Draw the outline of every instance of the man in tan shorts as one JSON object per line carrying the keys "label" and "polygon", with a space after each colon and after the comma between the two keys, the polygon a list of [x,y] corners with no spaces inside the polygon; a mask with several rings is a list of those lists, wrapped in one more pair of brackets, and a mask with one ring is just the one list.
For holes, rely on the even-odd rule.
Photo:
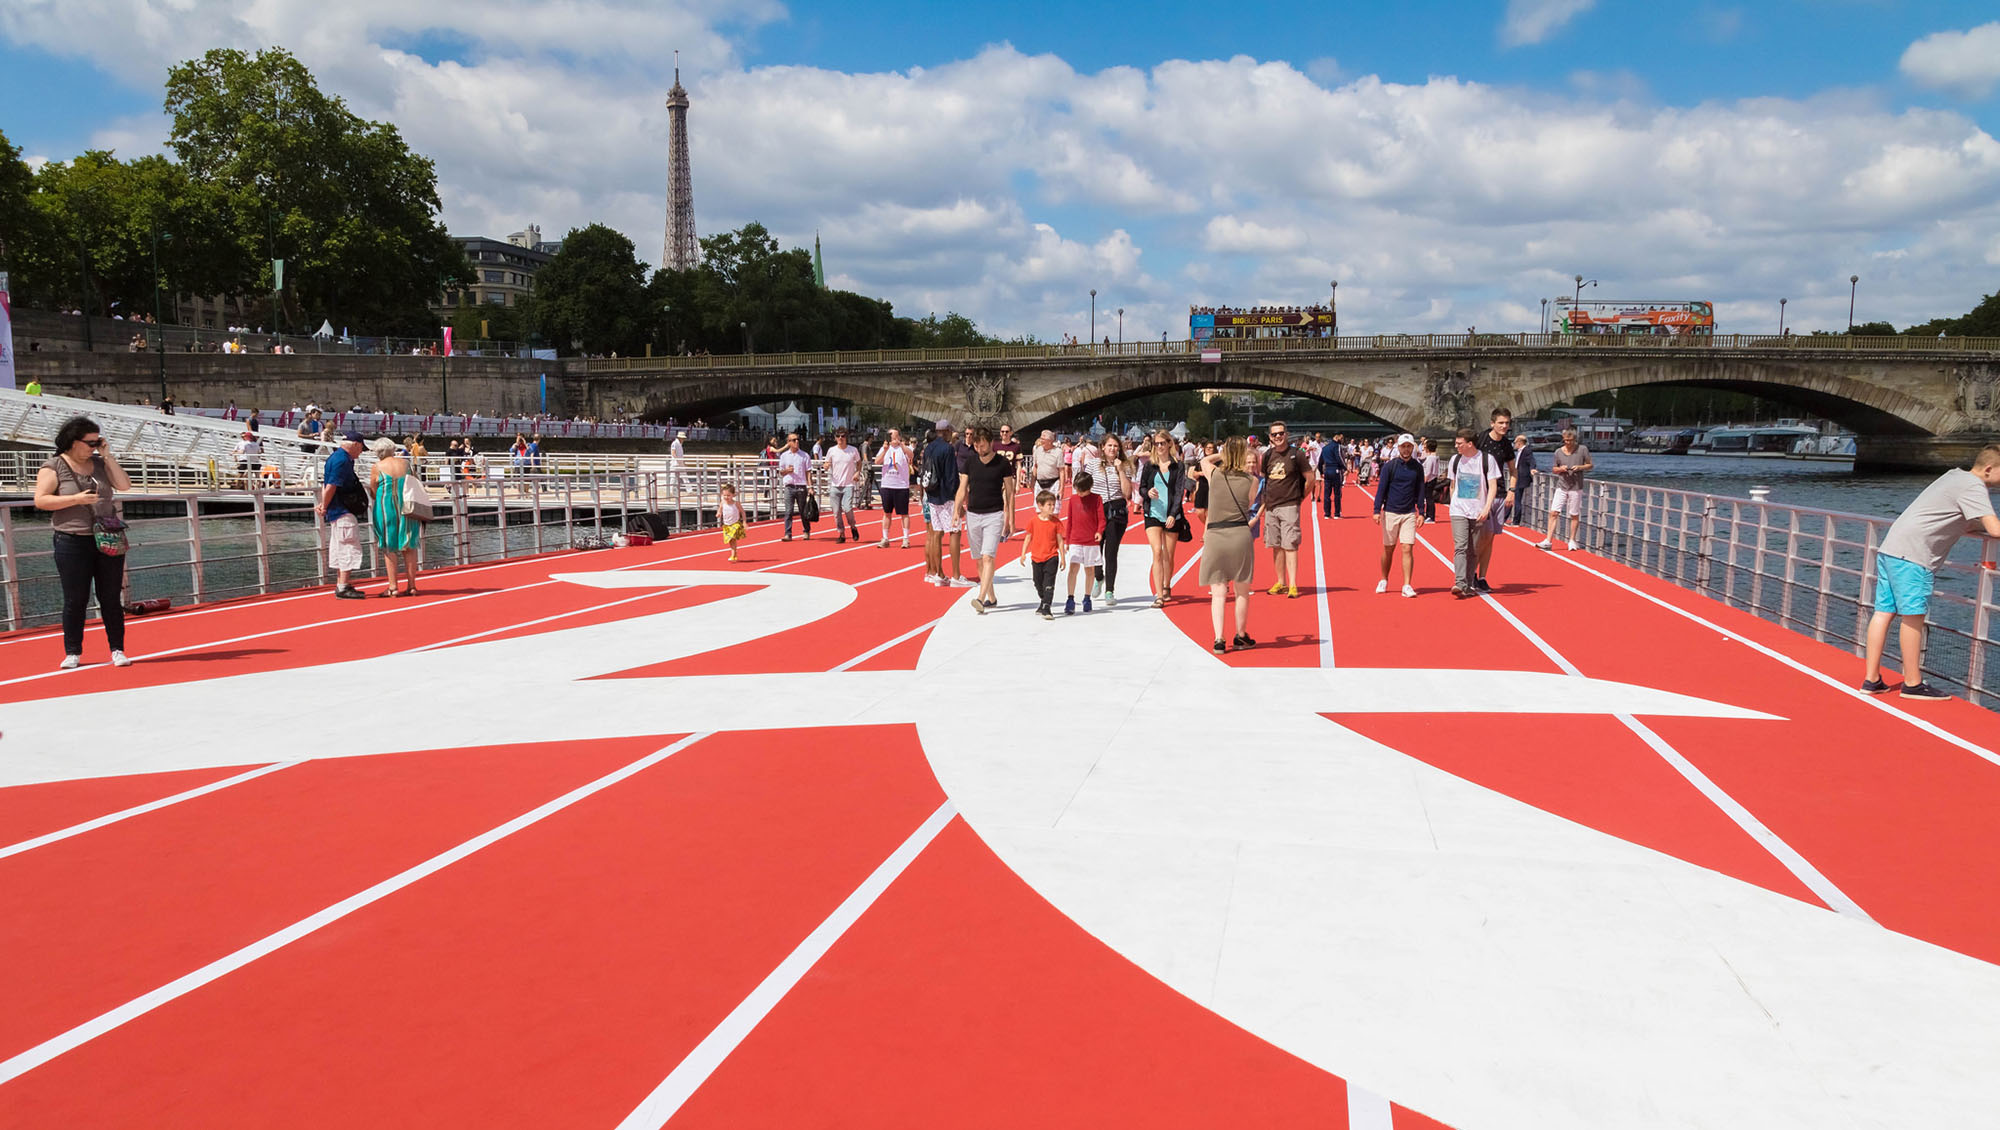
{"label": "man in tan shorts", "polygon": [[1298,596],[1297,559],[1301,537],[1300,512],[1312,471],[1311,465],[1299,448],[1289,445],[1287,426],[1281,421],[1272,423],[1269,428],[1270,445],[1254,460],[1263,480],[1261,499],[1265,545],[1272,550],[1275,580],[1269,591],[1271,595]]}
{"label": "man in tan shorts", "polygon": [[1401,545],[1403,562],[1402,596],[1413,597],[1418,595],[1413,585],[1414,551],[1417,529],[1422,523],[1422,502],[1426,486],[1424,465],[1415,457],[1415,439],[1411,434],[1398,436],[1395,456],[1382,464],[1376,488],[1374,507],[1375,516],[1382,529],[1383,541],[1380,563],[1381,577],[1375,590],[1378,594],[1387,592],[1391,565],[1397,546]]}

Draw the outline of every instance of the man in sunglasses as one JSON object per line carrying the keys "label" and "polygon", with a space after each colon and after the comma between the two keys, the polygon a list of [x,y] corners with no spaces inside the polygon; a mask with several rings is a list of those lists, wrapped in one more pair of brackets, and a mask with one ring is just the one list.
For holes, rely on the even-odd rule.
{"label": "man in sunglasses", "polygon": [[1268,429],[1269,445],[1258,457],[1258,466],[1264,482],[1261,498],[1265,543],[1272,551],[1275,580],[1268,592],[1272,595],[1300,596],[1297,581],[1297,558],[1301,536],[1300,513],[1312,467],[1300,450],[1289,443],[1288,429],[1283,422],[1274,422]]}

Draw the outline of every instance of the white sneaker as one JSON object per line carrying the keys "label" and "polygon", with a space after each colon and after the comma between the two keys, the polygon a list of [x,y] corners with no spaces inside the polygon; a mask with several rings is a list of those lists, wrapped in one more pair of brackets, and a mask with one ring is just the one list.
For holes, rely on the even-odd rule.
{"label": "white sneaker", "polygon": [[1415,598],[1418,594],[1412,585],[1405,584],[1401,590],[1401,595],[1407,598]]}
{"label": "white sneaker", "polygon": [[65,656],[59,666],[59,670],[69,670],[78,668],[80,665],[80,655],[69,654]]}
{"label": "white sneaker", "polygon": [[927,574],[923,580],[927,584],[940,586],[944,584],[944,580],[941,576],[932,574]]}
{"label": "white sneaker", "polygon": [[1577,541],[1571,540],[1566,544],[1570,551],[1577,551],[1581,549],[1580,545]]}
{"label": "white sneaker", "polygon": [[1552,541],[1548,539],[1544,540],[1536,544],[1535,548],[1542,550],[1550,550],[1552,547]]}
{"label": "white sneaker", "polygon": [[1103,602],[1107,608],[1117,607],[1117,599],[1115,594],[1107,591],[1103,597]]}
{"label": "white sneaker", "polygon": [[1385,580],[1378,581],[1374,591],[1377,594],[1385,594],[1388,590],[1388,582],[1385,578]]}
{"label": "white sneaker", "polygon": [[946,583],[948,587],[963,588],[977,587],[977,582],[963,577],[954,577],[949,579]]}
{"label": "white sneaker", "polygon": [[905,549],[910,549],[910,544],[907,538],[903,538],[901,542],[900,548]]}
{"label": "white sneaker", "polygon": [[126,667],[131,665],[131,661],[122,650],[113,650],[110,656],[113,667]]}
{"label": "white sneaker", "polygon": [[876,547],[881,548],[887,548],[890,544],[888,539],[885,537],[876,543]]}

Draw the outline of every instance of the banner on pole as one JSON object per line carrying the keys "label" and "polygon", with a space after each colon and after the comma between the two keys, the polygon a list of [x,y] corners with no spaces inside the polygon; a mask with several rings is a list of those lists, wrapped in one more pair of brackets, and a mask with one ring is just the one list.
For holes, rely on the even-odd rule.
{"label": "banner on pole", "polygon": [[17,386],[14,351],[11,336],[11,313],[9,289],[9,275],[5,272],[0,272],[0,387],[14,390]]}
{"label": "banner on pole", "polygon": [[441,327],[443,342],[443,349],[444,355],[449,356],[451,353],[452,339],[453,334],[452,327],[448,326]]}

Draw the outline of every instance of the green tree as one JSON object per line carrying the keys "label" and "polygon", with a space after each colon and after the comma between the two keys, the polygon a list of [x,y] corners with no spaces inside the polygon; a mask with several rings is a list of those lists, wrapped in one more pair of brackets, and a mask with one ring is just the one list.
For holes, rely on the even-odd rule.
{"label": "green tree", "polygon": [[910,339],[912,347],[943,348],[1000,344],[999,340],[981,333],[972,319],[954,311],[947,313],[941,318],[934,312],[921,319],[910,321]]}
{"label": "green tree", "polygon": [[434,164],[408,148],[393,125],[362,120],[339,98],[322,92],[308,69],[282,48],[254,53],[219,48],[169,71],[164,106],[172,122],[170,144],[188,178],[209,194],[205,202],[229,218],[229,230],[203,269],[231,276],[230,293],[269,292],[269,259],[286,260],[281,320],[296,329],[324,318],[387,332],[420,332],[434,323],[427,305],[444,286],[470,281],[469,265],[440,222]]}
{"label": "green tree", "polygon": [[30,274],[25,256],[36,254],[46,239],[40,215],[31,203],[34,181],[33,172],[21,157],[19,149],[0,130],[0,267],[14,275],[10,285],[16,295],[26,294],[42,282]]}
{"label": "green tree", "polygon": [[644,264],[638,261],[633,243],[619,232],[597,223],[567,233],[560,252],[536,276],[536,309],[543,336],[561,350],[630,356],[642,353],[659,322],[657,301],[647,282]]}

